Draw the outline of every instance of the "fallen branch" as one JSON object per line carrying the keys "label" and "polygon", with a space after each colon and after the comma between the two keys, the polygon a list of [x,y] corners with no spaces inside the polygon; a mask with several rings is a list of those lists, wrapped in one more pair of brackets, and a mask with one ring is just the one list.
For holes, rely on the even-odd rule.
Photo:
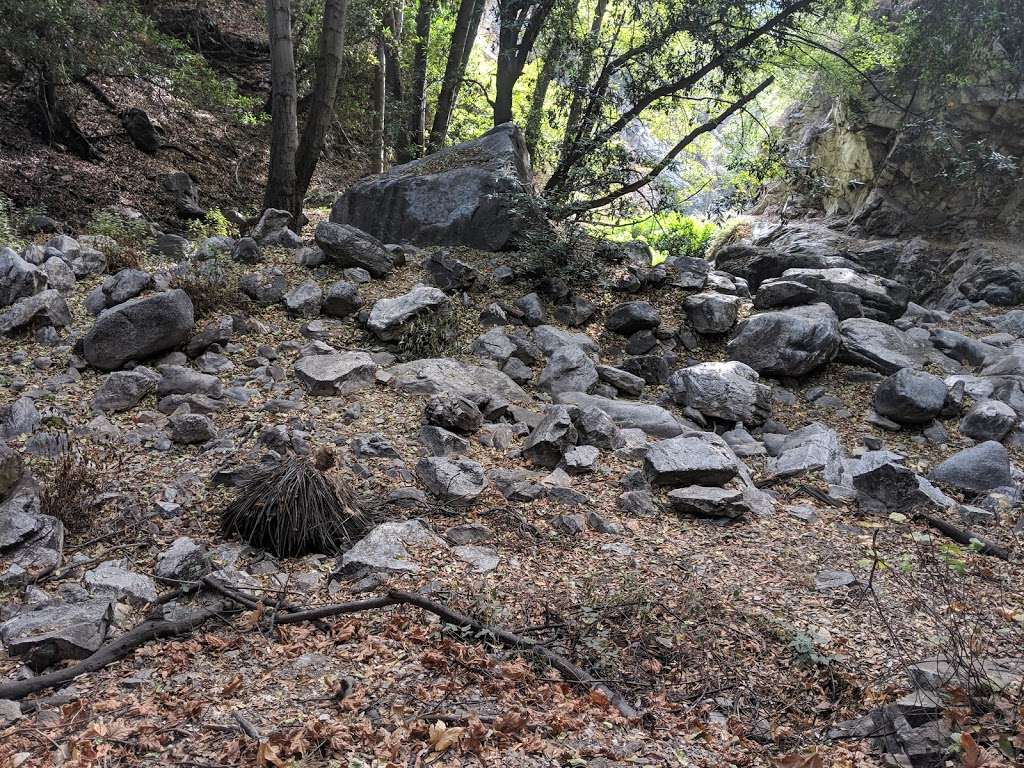
{"label": "fallen branch", "polygon": [[996,557],[1005,561],[1010,561],[1010,554],[1007,549],[973,532],[959,527],[940,518],[934,517],[928,513],[919,511],[917,516],[944,535],[963,546],[972,546],[977,541],[977,551],[981,554]]}
{"label": "fallen branch", "polygon": [[71,681],[82,675],[99,670],[127,656],[135,649],[152,640],[187,635],[212,618],[238,609],[219,603],[193,612],[188,618],[176,621],[152,618],[146,620],[130,631],[104,644],[96,651],[78,664],[24,680],[13,681],[0,685],[0,699],[19,700],[28,695],[56,687]]}

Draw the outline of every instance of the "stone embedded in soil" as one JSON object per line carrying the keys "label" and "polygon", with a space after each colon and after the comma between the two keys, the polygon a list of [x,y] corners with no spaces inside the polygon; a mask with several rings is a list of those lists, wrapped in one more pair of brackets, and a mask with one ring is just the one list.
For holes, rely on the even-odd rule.
{"label": "stone embedded in soil", "polygon": [[313,396],[335,396],[341,394],[350,394],[373,386],[378,366],[367,352],[351,351],[328,354],[316,354],[301,358],[295,364],[294,368],[296,376],[305,389]]}
{"label": "stone embedded in soil", "polygon": [[652,485],[678,487],[697,485],[721,487],[735,477],[739,470],[735,459],[722,447],[696,437],[683,436],[655,442],[647,448],[644,458],[644,469]]}

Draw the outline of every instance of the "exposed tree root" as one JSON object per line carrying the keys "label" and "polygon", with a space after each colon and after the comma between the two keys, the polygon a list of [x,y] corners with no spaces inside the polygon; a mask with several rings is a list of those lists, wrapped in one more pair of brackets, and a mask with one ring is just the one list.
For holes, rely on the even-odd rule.
{"label": "exposed tree root", "polygon": [[924,512],[917,512],[918,517],[947,537],[964,546],[971,546],[973,542],[979,542],[977,551],[981,554],[996,557],[1005,561],[1010,561],[1010,555],[1008,550],[971,531],[959,527],[953,524]]}
{"label": "exposed tree root", "polygon": [[[619,693],[596,679],[585,670],[546,646],[499,627],[493,627],[453,608],[418,593],[393,590],[381,597],[304,609],[295,609],[290,606],[283,610],[269,613],[272,624],[287,624],[311,621],[316,622],[328,617],[357,613],[398,605],[410,605],[435,615],[445,622],[492,638],[494,642],[507,648],[531,653],[561,673],[566,680],[585,686],[603,696],[626,718],[632,720],[640,717],[640,712]],[[18,700],[35,693],[68,683],[81,675],[97,671],[127,656],[136,648],[154,639],[189,635],[212,618],[239,611],[239,606],[253,610],[263,610],[268,603],[252,599],[213,579],[207,578],[203,583],[209,590],[226,597],[227,601],[194,611],[188,619],[179,621],[148,619],[127,633],[106,643],[90,656],[78,664],[30,679],[0,684],[0,699]]]}

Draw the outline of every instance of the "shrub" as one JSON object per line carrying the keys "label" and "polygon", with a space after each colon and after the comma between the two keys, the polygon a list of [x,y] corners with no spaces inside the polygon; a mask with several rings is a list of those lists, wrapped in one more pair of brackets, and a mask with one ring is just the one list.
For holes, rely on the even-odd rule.
{"label": "shrub", "polygon": [[358,510],[350,487],[341,480],[330,477],[304,458],[291,456],[274,462],[257,465],[241,488],[237,497],[223,511],[221,521],[223,531],[230,535],[237,535],[251,545],[268,550],[278,557],[289,557],[312,553],[332,554],[351,546],[365,526]]}
{"label": "shrub", "polygon": [[458,313],[450,307],[435,311],[423,312],[410,321],[398,341],[398,348],[403,357],[409,360],[437,357],[450,357],[458,353]]}
{"label": "shrub", "polygon": [[173,279],[173,287],[183,290],[188,294],[192,302],[196,320],[219,314],[248,311],[250,304],[249,299],[242,293],[237,276],[225,269],[215,261],[207,261],[199,268],[185,271]]}
{"label": "shrub", "polygon": [[101,505],[100,497],[102,492],[119,472],[120,458],[90,445],[87,451],[72,441],[66,433],[62,433],[59,438],[63,446],[59,455],[46,467],[37,473],[40,479],[40,494],[41,512],[59,519],[69,533],[82,533],[94,528]]}
{"label": "shrub", "polygon": [[202,240],[212,236],[231,237],[231,224],[219,209],[212,209],[207,211],[203,218],[190,223],[188,229],[188,236],[194,240]]}

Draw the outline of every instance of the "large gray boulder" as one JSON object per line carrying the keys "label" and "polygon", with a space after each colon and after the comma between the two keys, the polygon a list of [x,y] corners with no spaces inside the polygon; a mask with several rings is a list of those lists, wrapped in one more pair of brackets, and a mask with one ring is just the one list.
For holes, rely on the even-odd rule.
{"label": "large gray boulder", "polygon": [[393,383],[399,390],[410,393],[434,395],[446,392],[467,397],[475,402],[483,402],[495,395],[510,401],[524,401],[529,399],[527,393],[507,375],[491,368],[466,364],[449,358],[424,358],[393,366],[386,371],[393,376]]}
{"label": "large gray boulder", "polygon": [[758,314],[742,322],[727,346],[730,359],[741,361],[760,374],[779,376],[801,376],[831,361],[839,348],[839,321],[834,311],[826,303]]}
{"label": "large gray boulder", "polygon": [[842,321],[839,329],[841,344],[838,356],[841,361],[872,368],[885,374],[891,374],[903,368],[919,367],[927,358],[930,350],[928,345],[915,340],[907,334],[892,326],[869,318],[853,318]]}
{"label": "large gray boulder", "polygon": [[50,325],[56,327],[68,327],[71,323],[70,312],[63,296],[56,289],[48,289],[36,294],[21,299],[0,315],[0,334],[9,335],[25,330],[34,323],[41,325]]}
{"label": "large gray boulder", "polygon": [[387,341],[396,339],[401,335],[404,325],[421,313],[436,310],[448,304],[450,300],[444,292],[435,287],[417,286],[407,293],[397,297],[381,299],[376,302],[371,310],[367,324],[368,329],[381,339]]}
{"label": "large gray boulder", "polygon": [[947,388],[943,380],[929,373],[908,368],[904,368],[880,382],[876,388],[873,399],[874,408],[881,415],[901,424],[915,425],[930,423],[942,410],[947,396]]}
{"label": "large gray boulder", "polygon": [[705,416],[750,425],[762,425],[772,412],[772,395],[770,387],[760,384],[758,373],[745,364],[737,361],[702,363],[675,371],[668,382],[674,401],[681,405],[693,408]]}
{"label": "large gray boulder", "polygon": [[443,150],[418,160],[391,168],[387,173],[359,181],[334,203],[330,222],[354,225],[387,243],[407,242],[419,245],[464,245],[490,251],[502,250],[512,246],[518,233],[531,225],[532,218],[521,214],[532,183],[529,154],[521,133],[515,125],[507,123],[492,129],[479,138]]}
{"label": "large gray boulder", "polygon": [[998,400],[984,400],[975,404],[962,419],[960,423],[960,433],[977,441],[1002,441],[1017,424],[1020,420],[1013,408],[1005,403]]}
{"label": "large gray boulder", "polygon": [[175,348],[187,340],[194,326],[193,306],[188,294],[179,288],[145,297],[130,300],[103,312],[83,340],[83,357],[91,365],[102,370],[116,370],[129,361],[144,359]]}
{"label": "large gray boulder", "polygon": [[691,327],[697,333],[703,335],[719,335],[728,332],[736,324],[740,302],[738,297],[715,292],[704,292],[687,297],[684,302],[684,308]]}
{"label": "large gray boulder", "polygon": [[[875,275],[862,273],[846,268],[809,269],[796,268],[786,270],[779,279],[785,282],[802,284],[813,291],[819,301],[830,304],[842,320],[851,317],[868,317],[872,319],[891,322],[902,315],[906,310],[909,298],[908,290],[900,283]],[[768,280],[760,286],[758,293],[771,292],[773,280]]]}
{"label": "large gray boulder", "polygon": [[105,640],[108,627],[112,617],[112,602],[108,599],[94,599],[76,603],[45,604],[36,610],[21,613],[0,626],[0,638],[11,655],[24,658],[29,667],[37,672],[64,660],[85,658],[95,652]]}
{"label": "large gray boulder", "polygon": [[740,473],[736,459],[726,448],[696,436],[681,436],[656,442],[647,448],[644,458],[644,471],[651,483],[656,486],[667,486],[678,488],[692,485],[722,487]]}
{"label": "large gray boulder", "polygon": [[1000,442],[988,441],[961,451],[948,458],[932,470],[928,477],[934,482],[961,490],[982,493],[995,488],[1013,485],[1009,454],[1007,450]]}
{"label": "large gray boulder", "polygon": [[4,248],[0,250],[0,307],[7,307],[20,299],[38,294],[47,287],[47,277],[46,273],[24,259],[11,249]]}
{"label": "large gray boulder", "polygon": [[321,222],[316,228],[314,235],[316,242],[331,261],[342,267],[356,267],[364,269],[374,278],[385,278],[394,268],[393,258],[380,241],[354,226],[330,222]]}
{"label": "large gray boulder", "polygon": [[598,375],[594,362],[579,346],[567,346],[555,352],[541,373],[539,380],[539,386],[553,393],[570,392],[587,392],[598,383]]}
{"label": "large gray boulder", "polygon": [[481,465],[467,458],[435,456],[421,458],[416,465],[416,475],[433,494],[446,501],[466,502],[471,501],[482,493],[488,482]]}

